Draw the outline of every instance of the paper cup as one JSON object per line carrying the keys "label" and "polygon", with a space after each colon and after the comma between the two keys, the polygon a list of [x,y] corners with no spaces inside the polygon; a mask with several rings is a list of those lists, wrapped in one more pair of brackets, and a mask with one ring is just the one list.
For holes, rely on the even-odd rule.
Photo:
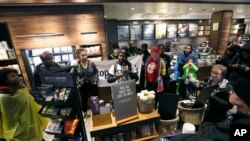
{"label": "paper cup", "polygon": [[189,123],[184,123],[182,133],[185,134],[195,134],[195,126],[193,124]]}

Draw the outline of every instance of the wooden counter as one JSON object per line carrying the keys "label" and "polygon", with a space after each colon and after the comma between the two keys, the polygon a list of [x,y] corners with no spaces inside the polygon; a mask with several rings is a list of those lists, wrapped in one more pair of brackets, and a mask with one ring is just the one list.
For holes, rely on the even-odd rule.
{"label": "wooden counter", "polygon": [[[159,123],[160,121],[160,116],[157,111],[153,111],[153,112],[148,114],[144,114],[138,113],[139,117],[139,118],[132,120],[122,124],[117,125],[115,121],[115,117],[111,114],[101,115],[97,115],[94,120],[99,122],[106,122],[102,124],[102,126],[100,123],[100,126],[93,126],[93,118],[91,118],[90,123],[90,131],[91,137],[95,137],[107,135],[109,134],[122,132],[126,130],[136,129],[134,128],[139,127],[141,127],[139,126],[155,123]],[[137,139],[135,140],[137,141],[150,139],[157,138],[158,136],[158,134],[155,130],[155,133],[149,136]],[[107,123],[107,120],[108,121],[110,122]]]}

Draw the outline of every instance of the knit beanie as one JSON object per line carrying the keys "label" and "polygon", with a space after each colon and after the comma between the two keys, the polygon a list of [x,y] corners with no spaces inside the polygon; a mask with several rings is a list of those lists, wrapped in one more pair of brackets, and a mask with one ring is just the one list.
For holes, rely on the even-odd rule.
{"label": "knit beanie", "polygon": [[246,79],[240,79],[237,81],[236,82],[234,87],[235,89],[236,94],[249,106],[250,106],[250,88],[249,86],[250,82],[250,78]]}

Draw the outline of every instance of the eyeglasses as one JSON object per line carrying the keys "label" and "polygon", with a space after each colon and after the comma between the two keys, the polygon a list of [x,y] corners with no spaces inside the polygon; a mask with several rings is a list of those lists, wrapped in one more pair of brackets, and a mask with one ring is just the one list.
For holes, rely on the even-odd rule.
{"label": "eyeglasses", "polygon": [[211,76],[215,76],[220,77],[223,75],[216,72],[211,72]]}

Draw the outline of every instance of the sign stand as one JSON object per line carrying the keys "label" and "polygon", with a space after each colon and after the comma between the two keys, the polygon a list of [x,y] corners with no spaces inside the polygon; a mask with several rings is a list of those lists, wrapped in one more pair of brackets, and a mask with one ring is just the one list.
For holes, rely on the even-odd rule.
{"label": "sign stand", "polygon": [[128,80],[130,81],[126,81],[112,85],[111,87],[115,113],[112,115],[114,116],[116,120],[116,124],[120,124],[139,118],[137,108],[136,89],[136,85],[134,80]]}

